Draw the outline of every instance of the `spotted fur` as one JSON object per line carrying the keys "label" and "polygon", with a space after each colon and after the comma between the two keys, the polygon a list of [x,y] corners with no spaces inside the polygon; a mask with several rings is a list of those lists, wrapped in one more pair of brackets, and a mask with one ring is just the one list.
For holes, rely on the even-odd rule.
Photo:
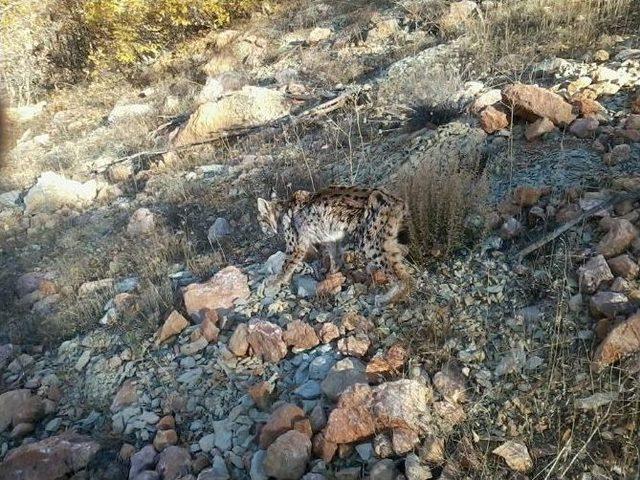
{"label": "spotted fur", "polygon": [[329,273],[334,273],[341,268],[341,244],[347,241],[354,243],[364,254],[368,262],[368,272],[381,269],[388,277],[396,280],[387,294],[377,297],[376,302],[381,304],[396,301],[408,292],[410,285],[410,276],[403,262],[404,250],[397,240],[406,214],[404,201],[380,189],[373,189],[338,186],[332,186],[315,193],[299,190],[287,200],[273,200],[258,199],[258,219],[264,233],[271,235],[278,234],[284,236],[287,256],[282,272],[271,281],[272,286],[288,284],[297,268],[301,265],[310,249],[319,247],[329,257]]}

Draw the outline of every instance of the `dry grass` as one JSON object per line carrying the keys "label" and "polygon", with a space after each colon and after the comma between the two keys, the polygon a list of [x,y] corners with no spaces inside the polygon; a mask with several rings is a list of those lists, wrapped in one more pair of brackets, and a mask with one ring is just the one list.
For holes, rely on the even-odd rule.
{"label": "dry grass", "polygon": [[505,74],[511,76],[517,75],[533,63],[555,55],[583,53],[586,48],[593,48],[603,34],[630,33],[637,33],[640,4],[637,0],[508,0],[496,3],[468,23],[466,34],[470,40],[470,48],[473,58],[473,63],[479,70]]}
{"label": "dry grass", "polygon": [[464,169],[459,161],[454,160],[439,166],[427,161],[423,162],[411,177],[405,179],[400,188],[409,210],[410,254],[414,261],[422,264],[431,256],[439,257],[451,253],[463,245],[468,238],[478,230],[475,218],[483,212],[488,192],[488,184],[486,178],[475,169]]}

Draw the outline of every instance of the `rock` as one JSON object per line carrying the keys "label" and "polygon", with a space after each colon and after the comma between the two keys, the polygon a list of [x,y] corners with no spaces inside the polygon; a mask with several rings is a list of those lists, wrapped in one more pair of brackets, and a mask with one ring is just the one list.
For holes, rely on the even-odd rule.
{"label": "rock", "polygon": [[400,344],[394,344],[384,353],[380,353],[376,354],[367,365],[365,370],[368,376],[375,378],[382,375],[395,374],[401,371],[408,358],[408,351]]}
{"label": "rock", "polygon": [[181,332],[190,324],[178,311],[173,310],[158,332],[155,341],[156,345],[160,345]]}
{"label": "rock", "polygon": [[309,400],[318,398],[321,394],[321,390],[320,383],[315,380],[308,380],[293,391],[293,394],[302,398],[302,399]]}
{"label": "rock", "polygon": [[163,480],[176,480],[185,475],[189,474],[191,469],[191,458],[187,449],[175,446],[167,446],[159,455],[156,470]]}
{"label": "rock", "polygon": [[85,468],[94,457],[100,448],[99,444],[88,437],[76,434],[65,434],[45,439],[34,443],[28,443],[8,452],[0,466],[0,477],[4,480],[61,480]]}
{"label": "rock", "polygon": [[314,436],[312,442],[312,449],[314,456],[322,459],[326,463],[330,463],[333,459],[338,449],[338,445],[329,441],[325,437],[324,432],[320,432]]}
{"label": "rock", "polygon": [[398,472],[395,466],[395,462],[390,459],[384,459],[376,462],[371,468],[369,478],[371,480],[395,480]]}
{"label": "rock", "polygon": [[493,450],[493,453],[503,458],[511,469],[523,473],[533,469],[533,462],[528,452],[527,448],[524,444],[514,441],[509,440]]}
{"label": "rock", "polygon": [[40,213],[51,213],[63,207],[76,208],[84,208],[91,204],[97,195],[97,184],[95,180],[91,180],[84,183],[68,179],[58,174],[49,171],[41,174],[37,182],[28,192],[24,197],[25,211],[26,214]]}
{"label": "rock", "polygon": [[157,430],[166,430],[175,429],[176,424],[175,421],[174,417],[171,415],[166,415],[160,419],[156,425]]}
{"label": "rock", "polygon": [[452,429],[453,427],[462,423],[466,420],[466,415],[463,408],[459,405],[446,400],[444,401],[434,402],[433,407],[433,412],[441,418],[439,423],[443,431]]}
{"label": "rock", "polygon": [[491,134],[504,129],[508,128],[510,122],[507,114],[503,111],[498,109],[493,106],[487,106],[479,113],[480,124],[482,128],[486,133]]}
{"label": "rock", "polygon": [[305,298],[311,298],[316,296],[317,287],[318,283],[314,278],[308,275],[296,275],[293,280],[293,286],[292,290],[295,292],[298,297]]}
{"label": "rock", "polygon": [[203,350],[207,347],[209,343],[207,339],[201,336],[195,340],[187,344],[180,347],[180,354],[186,356],[191,356]]}
{"label": "rock", "polygon": [[325,344],[329,343],[337,338],[341,337],[340,336],[339,328],[333,323],[328,322],[322,324],[319,329],[318,334],[319,339]]}
{"label": "rock", "polygon": [[629,280],[635,279],[640,271],[640,268],[637,263],[632,260],[627,254],[612,258],[608,260],[608,264],[610,268],[615,275],[623,278]]}
{"label": "rock", "polygon": [[327,417],[323,408],[321,404],[317,404],[313,409],[309,415],[309,419],[312,431],[315,433],[321,431],[326,425],[327,421]]}
{"label": "rock", "polygon": [[311,44],[317,43],[327,39],[331,37],[332,33],[331,29],[327,28],[317,27],[310,31],[307,37],[307,42]]}
{"label": "rock", "polygon": [[57,288],[53,280],[53,275],[39,272],[32,272],[21,275],[16,281],[15,290],[18,297],[23,298],[36,292],[38,293],[37,297],[41,298],[45,296],[54,294],[57,292]]}
{"label": "rock", "polygon": [[283,333],[280,327],[270,322],[263,320],[252,320],[247,327],[247,339],[253,355],[267,362],[277,363],[287,355],[287,347],[282,338]]}
{"label": "rock", "polygon": [[248,328],[246,323],[242,323],[237,325],[232,335],[229,340],[228,346],[229,350],[236,356],[241,357],[247,356],[249,347],[248,336]]}
{"label": "rock", "polygon": [[275,275],[281,272],[283,267],[284,262],[286,259],[286,255],[283,251],[278,251],[269,257],[264,264],[262,271],[269,275]]}
{"label": "rock", "polygon": [[305,472],[307,464],[310,459],[311,451],[311,443],[309,437],[295,430],[290,430],[279,437],[271,444],[267,450],[263,465],[266,474],[279,480],[299,480]]}
{"label": "rock", "polygon": [[128,463],[132,457],[136,452],[135,446],[132,445],[127,443],[123,443],[121,447],[118,455],[119,459],[123,461]]}
{"label": "rock", "polygon": [[612,220],[611,226],[608,232],[598,245],[598,252],[608,258],[622,254],[638,237],[638,232],[632,223],[625,219],[617,218]]}
{"label": "rock", "polygon": [[257,450],[253,455],[251,460],[250,471],[250,480],[268,480],[268,476],[264,471],[263,465],[266,454],[266,450]]}
{"label": "rock", "polygon": [[323,380],[327,375],[331,368],[336,362],[334,355],[329,353],[329,354],[320,355],[312,360],[309,365],[309,378],[315,380]]}
{"label": "rock", "polygon": [[524,133],[525,137],[528,141],[532,141],[539,138],[545,134],[549,133],[555,130],[556,128],[553,122],[546,118],[540,118],[532,123],[528,124],[526,128]]}
{"label": "rock", "polygon": [[121,105],[117,105],[113,108],[108,117],[108,122],[115,125],[133,119],[152,115],[156,112],[151,104],[123,104]]}
{"label": "rock", "polygon": [[224,460],[220,455],[217,455],[213,458],[212,467],[201,471],[197,478],[199,480],[229,480],[231,477],[228,470]]}
{"label": "rock", "polygon": [[237,128],[262,125],[280,118],[290,113],[290,103],[282,92],[261,87],[249,86],[244,86],[241,90],[233,92],[217,100],[204,103],[198,106],[187,122],[179,131],[173,140],[173,145],[182,145],[199,141],[210,137],[216,133]]}
{"label": "rock", "polygon": [[308,324],[300,320],[295,320],[287,325],[287,329],[283,335],[283,339],[288,346],[293,347],[293,351],[297,353],[314,347],[319,344],[319,340],[313,328]]}
{"label": "rock", "polygon": [[631,149],[629,145],[625,144],[621,144],[613,147],[611,151],[604,154],[603,157],[603,161],[606,165],[610,166],[614,166],[622,162],[629,160],[631,153]]}
{"label": "rock", "polygon": [[636,114],[640,114],[640,94],[638,94],[631,104],[631,111]]}
{"label": "rock", "polygon": [[377,457],[382,458],[387,458],[395,454],[394,453],[391,439],[385,434],[379,434],[374,437],[373,443],[373,447]]}
{"label": "rock", "polygon": [[626,356],[634,353],[640,351],[640,313],[636,313],[623,322],[614,327],[596,349],[591,364],[593,370],[597,372],[614,363]]}
{"label": "rock", "polygon": [[598,288],[602,282],[613,280],[613,275],[603,255],[599,255],[592,258],[584,265],[578,269],[579,285],[582,290],[587,293],[594,293]]}
{"label": "rock", "polygon": [[271,395],[273,391],[273,386],[270,382],[266,381],[262,381],[249,387],[248,392],[251,398],[258,407],[263,410],[267,409],[271,402]]}
{"label": "rock", "polygon": [[569,83],[567,87],[567,93],[572,97],[579,92],[593,83],[592,78],[587,76],[583,76]]}
{"label": "rock", "polygon": [[207,237],[209,241],[212,245],[216,245],[218,240],[224,237],[231,235],[231,227],[228,221],[224,218],[219,217],[214,221],[213,225],[209,228]]}
{"label": "rock", "polygon": [[360,358],[365,356],[371,344],[371,342],[365,333],[359,333],[339,340],[337,346],[338,350],[344,355]]}
{"label": "rock", "polygon": [[197,283],[191,284],[183,288],[182,292],[186,310],[189,315],[196,323],[200,323],[206,315],[212,315],[211,310],[224,309],[229,309],[233,307],[234,303],[237,299],[247,299],[250,294],[246,275],[241,272],[237,267],[229,266],[217,272],[211,279],[203,283]]}
{"label": "rock", "polygon": [[26,436],[34,432],[36,426],[32,423],[19,423],[14,427],[9,436],[10,438],[15,439],[21,439]]}
{"label": "rock", "polygon": [[432,478],[432,473],[430,469],[427,465],[423,465],[417,455],[412,453],[405,457],[405,475],[408,480],[428,480]]}
{"label": "rock", "polygon": [[320,297],[334,295],[338,294],[341,290],[342,286],[346,280],[346,278],[341,272],[335,272],[337,273],[330,274],[325,277],[325,279],[318,283],[316,287],[316,295]]}
{"label": "rock", "polygon": [[413,450],[419,443],[419,436],[415,431],[403,428],[398,428],[392,430],[392,447],[394,452],[398,455],[403,455]]}
{"label": "rock", "polygon": [[155,228],[155,218],[153,213],[148,208],[138,208],[132,215],[127,226],[127,233],[130,235],[135,237],[147,235],[153,232]]}
{"label": "rock", "polygon": [[208,342],[214,342],[218,340],[220,330],[216,325],[218,321],[218,316],[216,310],[208,312],[200,325],[200,332],[203,338]]}
{"label": "rock", "polygon": [[604,62],[608,60],[609,60],[610,55],[608,54],[610,53],[605,50],[601,49],[594,52],[593,57],[594,61],[599,62]]}
{"label": "rock", "polygon": [[509,217],[503,224],[500,229],[500,236],[504,239],[509,239],[513,238],[517,236],[522,232],[523,228],[522,224],[518,220],[513,217]]}
{"label": "rock", "polygon": [[366,333],[374,328],[373,323],[360,314],[352,311],[351,311],[344,314],[341,321],[341,325],[344,330],[348,332],[362,333]]}
{"label": "rock", "polygon": [[451,365],[445,365],[442,370],[436,373],[433,378],[433,384],[437,391],[446,399],[453,403],[465,402],[467,399],[467,390],[465,378],[461,371]]}
{"label": "rock", "polygon": [[11,425],[15,426],[21,423],[34,423],[41,419],[44,415],[44,405],[41,398],[31,394],[31,390],[26,389],[7,391],[0,395],[0,433],[4,432]]}
{"label": "rock", "polygon": [[293,429],[297,430],[310,438],[312,430],[311,425],[303,410],[292,404],[285,403],[279,407],[272,413],[267,422],[263,427],[259,439],[259,444],[261,448],[265,449],[275,441],[282,434]]}
{"label": "rock", "polygon": [[463,31],[473,14],[479,10],[478,6],[475,1],[467,0],[458,0],[450,3],[448,10],[439,21],[440,26],[446,31],[453,32]]}
{"label": "rock", "polygon": [[351,386],[340,395],[336,408],[330,413],[325,433],[325,439],[332,443],[339,444],[350,443],[368,439],[373,436],[376,430],[376,426],[373,414],[371,410],[371,404],[373,400],[373,391],[368,385],[359,383]]}
{"label": "rock", "polygon": [[580,118],[575,120],[571,125],[569,129],[571,133],[579,138],[593,138],[599,126],[599,122],[596,118],[590,117],[585,118]]}
{"label": "rock", "polygon": [[157,472],[153,471],[143,471],[136,476],[134,480],[161,480],[159,475]]}
{"label": "rock", "polygon": [[389,428],[402,428],[421,431],[423,424],[423,419],[428,413],[428,403],[432,397],[432,393],[429,387],[416,380],[403,379],[392,382],[383,383],[374,389],[374,396],[372,404],[372,410],[378,430]]}
{"label": "rock", "polygon": [[618,392],[598,392],[588,397],[575,400],[575,404],[576,408],[587,411],[596,410],[601,407],[608,405],[613,402],[617,400],[619,395]]}
{"label": "rock", "polygon": [[539,200],[542,194],[542,189],[534,187],[522,185],[517,187],[514,191],[512,196],[513,202],[517,205],[524,207],[530,207],[536,204]]}
{"label": "rock", "polygon": [[176,431],[172,429],[168,430],[158,430],[154,438],[153,445],[156,450],[160,452],[164,450],[168,446],[177,444],[178,438]]}
{"label": "rock", "polygon": [[378,19],[375,22],[375,26],[367,32],[366,39],[366,43],[372,44],[381,43],[390,38],[397,36],[401,31],[398,22],[395,18],[391,18],[387,19]]}
{"label": "rock", "polygon": [[579,98],[571,101],[577,107],[578,111],[583,117],[588,118],[594,118],[600,120],[606,120],[607,116],[606,113],[606,109],[597,101],[592,99],[586,98]]}
{"label": "rock", "polygon": [[107,175],[110,181],[114,183],[118,183],[127,181],[135,176],[135,171],[132,163],[121,163],[110,166],[107,171]]}
{"label": "rock", "polygon": [[129,476],[129,480],[135,479],[140,472],[153,468],[156,463],[157,457],[157,453],[152,445],[147,445],[131,457]]}
{"label": "rock", "polygon": [[124,382],[114,397],[110,407],[111,412],[115,413],[119,411],[124,407],[132,405],[138,401],[138,395],[137,390],[135,384],[133,380],[129,379]]}
{"label": "rock", "polygon": [[472,114],[478,115],[484,108],[489,106],[493,106],[501,101],[502,97],[501,91],[498,89],[493,89],[484,93],[477,98],[473,103],[470,110]]}
{"label": "rock", "polygon": [[502,99],[504,103],[514,109],[514,114],[530,121],[534,121],[540,118],[546,118],[556,125],[569,125],[576,118],[573,114],[571,105],[565,101],[562,97],[548,90],[533,85],[513,84],[506,87],[502,90]]}
{"label": "rock", "polygon": [[625,128],[627,129],[640,130],[640,115],[638,114],[632,114],[627,117],[627,118],[625,122]]}
{"label": "rock", "polygon": [[358,383],[367,383],[367,377],[364,364],[356,358],[345,358],[334,365],[329,372],[326,378],[322,381],[321,386],[322,391],[330,400],[334,401],[349,387]]}

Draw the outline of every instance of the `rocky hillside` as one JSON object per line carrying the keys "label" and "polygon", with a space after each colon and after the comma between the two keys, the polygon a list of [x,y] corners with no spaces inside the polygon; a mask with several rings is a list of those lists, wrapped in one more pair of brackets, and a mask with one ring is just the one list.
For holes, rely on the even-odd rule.
{"label": "rocky hillside", "polygon": [[[16,140],[0,179],[0,479],[323,480],[388,480],[539,478],[622,479],[638,477],[640,427],[640,37],[626,30],[597,31],[592,44],[563,52],[514,50],[488,66],[478,39],[478,25],[500,26],[502,2],[436,2],[426,11],[422,2],[300,2],[260,13],[245,23],[195,39],[149,64],[139,78],[106,77],[55,92],[39,103],[9,109]],[[318,258],[310,258],[289,288],[266,295],[263,281],[283,268],[282,244],[261,234],[256,221],[256,198],[275,190],[281,195],[334,183],[382,186],[406,197],[411,209],[413,295],[402,304],[382,309],[373,304],[387,279],[367,276],[357,252],[347,252],[344,271],[325,278]]]}

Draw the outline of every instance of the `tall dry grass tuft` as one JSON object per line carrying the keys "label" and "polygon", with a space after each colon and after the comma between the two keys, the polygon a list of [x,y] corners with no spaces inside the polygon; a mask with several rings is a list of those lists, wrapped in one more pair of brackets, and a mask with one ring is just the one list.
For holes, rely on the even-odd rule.
{"label": "tall dry grass tuft", "polygon": [[459,160],[453,160],[438,166],[432,162],[423,162],[411,176],[406,178],[400,187],[409,211],[410,255],[415,262],[423,264],[432,256],[446,256],[464,245],[466,241],[478,233],[481,222],[476,220],[484,213],[488,192],[488,182],[484,175],[478,173],[479,169],[463,167]]}
{"label": "tall dry grass tuft", "polygon": [[534,62],[559,54],[581,53],[601,39],[602,34],[630,33],[638,31],[638,18],[640,14],[640,1],[636,0],[505,0],[485,9],[471,21],[467,25],[466,33],[470,39],[471,50],[477,67],[512,75]]}

